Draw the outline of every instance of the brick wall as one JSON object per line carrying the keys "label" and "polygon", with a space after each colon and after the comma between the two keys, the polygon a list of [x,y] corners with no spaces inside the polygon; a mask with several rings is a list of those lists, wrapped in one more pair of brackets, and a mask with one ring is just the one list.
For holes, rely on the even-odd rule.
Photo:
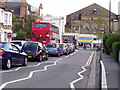
{"label": "brick wall", "polygon": [[24,0],[22,3],[21,1],[20,13],[20,17],[26,17],[27,4]]}

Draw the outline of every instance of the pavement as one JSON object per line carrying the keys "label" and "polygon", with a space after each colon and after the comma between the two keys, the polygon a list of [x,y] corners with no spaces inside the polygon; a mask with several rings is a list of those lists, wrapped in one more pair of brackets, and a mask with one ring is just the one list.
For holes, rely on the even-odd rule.
{"label": "pavement", "polygon": [[119,84],[120,80],[120,69],[119,71],[120,64],[114,59],[109,55],[107,55],[104,53],[102,53],[102,61],[104,65],[106,74],[106,78],[107,88],[109,89],[113,89],[113,88],[117,90],[120,90],[120,82]]}
{"label": "pavement", "polygon": [[120,68],[119,70],[120,66],[120,63],[119,63],[115,60],[109,55],[107,55],[104,53],[102,53],[102,57],[100,60],[100,53],[101,55],[100,50],[99,52],[95,52],[92,63],[91,63],[90,67],[91,69],[88,82],[87,87],[88,88],[97,88],[99,90],[120,90]]}

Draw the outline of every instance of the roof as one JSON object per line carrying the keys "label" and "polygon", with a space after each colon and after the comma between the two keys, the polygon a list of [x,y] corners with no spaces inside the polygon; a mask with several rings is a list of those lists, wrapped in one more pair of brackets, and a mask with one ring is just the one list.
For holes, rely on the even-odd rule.
{"label": "roof", "polygon": [[20,7],[21,3],[19,2],[6,2],[4,3],[8,6],[7,7],[14,10],[14,12],[13,12],[15,16],[20,16]]}
{"label": "roof", "polygon": [[[84,15],[89,15],[93,14],[94,10],[95,11],[98,13],[95,15],[108,16],[109,14],[109,10],[108,10],[105,8],[95,3],[93,3],[93,4],[86,7],[82,9],[68,15],[68,16],[71,15],[78,13]],[[111,12],[112,15],[117,15],[115,13]]]}

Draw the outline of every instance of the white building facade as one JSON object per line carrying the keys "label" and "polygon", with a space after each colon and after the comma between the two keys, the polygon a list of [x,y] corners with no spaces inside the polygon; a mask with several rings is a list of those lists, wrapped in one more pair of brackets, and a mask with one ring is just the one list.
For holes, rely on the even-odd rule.
{"label": "white building facade", "polygon": [[44,15],[43,22],[47,22],[51,23],[59,28],[59,35],[60,43],[62,43],[62,35],[64,31],[64,18],[60,16],[58,16],[46,15],[45,17]]}
{"label": "white building facade", "polygon": [[0,9],[0,42],[10,42],[12,39],[12,12],[9,10],[5,10],[1,8]]}

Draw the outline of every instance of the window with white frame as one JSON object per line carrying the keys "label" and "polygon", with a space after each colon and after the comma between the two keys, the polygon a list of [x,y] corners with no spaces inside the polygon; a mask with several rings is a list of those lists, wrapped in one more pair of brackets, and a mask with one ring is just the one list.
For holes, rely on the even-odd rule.
{"label": "window with white frame", "polygon": [[4,24],[7,25],[8,23],[8,13],[5,13],[4,16]]}
{"label": "window with white frame", "polygon": [[0,33],[0,43],[1,41],[1,31]]}
{"label": "window with white frame", "polygon": [[4,32],[4,42],[7,42],[7,32]]}
{"label": "window with white frame", "polygon": [[0,9],[0,23],[3,23],[4,19],[3,16],[4,18],[4,10]]}
{"label": "window with white frame", "polygon": [[12,14],[10,12],[9,17],[9,24],[12,25]]}
{"label": "window with white frame", "polygon": [[10,12],[4,12],[4,25],[12,25],[12,13]]}

